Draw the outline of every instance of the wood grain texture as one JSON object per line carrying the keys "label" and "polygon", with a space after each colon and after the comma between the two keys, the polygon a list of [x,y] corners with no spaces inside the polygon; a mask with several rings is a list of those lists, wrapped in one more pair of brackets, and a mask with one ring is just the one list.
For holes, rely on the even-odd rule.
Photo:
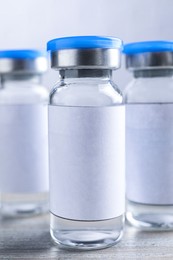
{"label": "wood grain texture", "polygon": [[22,260],[37,259],[47,259],[70,260],[81,260],[86,259],[101,260],[126,259],[124,260],[133,259],[131,260],[140,259],[173,259],[173,232],[141,232],[132,227],[126,226],[125,229],[123,238],[121,242],[113,247],[103,250],[84,252],[76,252],[59,250],[56,246],[54,246],[51,240],[49,232],[49,215],[39,217],[35,217],[31,219],[5,220],[1,220],[0,243],[0,260],[7,259],[9,260],[14,259]]}

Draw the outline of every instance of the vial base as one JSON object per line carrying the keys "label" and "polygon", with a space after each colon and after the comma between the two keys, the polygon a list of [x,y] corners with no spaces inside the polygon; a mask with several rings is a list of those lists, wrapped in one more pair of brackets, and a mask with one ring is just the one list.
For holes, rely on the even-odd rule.
{"label": "vial base", "polygon": [[1,214],[2,218],[6,218],[31,217],[37,215],[43,214],[48,212],[48,192],[44,193],[21,194],[11,193],[5,194],[1,194]]}
{"label": "vial base", "polygon": [[78,221],[67,219],[61,218],[56,216],[51,213],[50,218],[50,230],[51,236],[54,242],[59,245],[59,247],[63,249],[82,250],[93,250],[106,248],[114,245],[119,242],[122,236],[123,230],[124,219],[124,215],[112,219],[97,221]]}
{"label": "vial base", "polygon": [[127,202],[127,207],[126,218],[130,224],[142,230],[156,230],[160,231],[173,230],[173,205],[152,205],[142,204],[130,201]]}

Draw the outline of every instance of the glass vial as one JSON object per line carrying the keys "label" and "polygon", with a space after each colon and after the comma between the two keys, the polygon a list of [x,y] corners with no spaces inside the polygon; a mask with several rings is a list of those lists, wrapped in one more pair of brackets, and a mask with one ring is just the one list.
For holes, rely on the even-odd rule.
{"label": "glass vial", "polygon": [[47,69],[47,61],[46,54],[40,51],[34,50],[8,50],[6,51],[0,51],[0,141],[0,181],[1,203],[1,211],[2,217],[25,217],[30,216],[48,211],[48,145],[47,108],[49,96],[48,91],[41,83],[41,76]]}
{"label": "glass vial", "polygon": [[121,40],[114,38],[91,36],[80,36],[76,37],[59,38],[48,42],[48,50],[51,56],[51,67],[59,71],[60,81],[52,90],[50,95],[49,116],[49,135],[50,169],[50,210],[51,214],[50,225],[50,229],[51,235],[55,243],[64,248],[71,249],[89,250],[109,247],[117,243],[122,236],[124,216],[124,190],[124,186],[125,122],[125,110],[122,101],[122,95],[117,87],[112,81],[112,70],[116,69],[120,67],[120,53],[122,44]]}
{"label": "glass vial", "polygon": [[126,89],[124,95],[126,105],[126,166],[127,200],[127,212],[126,217],[131,224],[141,229],[150,230],[169,230],[173,228],[173,156],[173,64],[173,42],[152,41],[154,42],[142,42],[127,44],[124,49],[126,56],[126,65],[128,70],[132,71],[134,78],[129,84]]}

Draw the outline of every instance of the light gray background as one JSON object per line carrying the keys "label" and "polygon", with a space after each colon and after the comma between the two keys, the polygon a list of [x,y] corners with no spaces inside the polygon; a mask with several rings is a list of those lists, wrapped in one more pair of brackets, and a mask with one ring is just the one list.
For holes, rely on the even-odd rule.
{"label": "light gray background", "polygon": [[[13,1],[9,0],[0,0],[0,49],[15,48],[45,48],[47,41],[54,38],[70,35],[101,35],[116,36],[122,39],[126,42],[142,40],[148,40],[173,39],[173,0],[17,0]],[[123,89],[126,84],[131,77],[126,71],[122,68],[114,77],[117,84]],[[53,85],[57,77],[55,72],[49,71],[45,78],[45,84],[48,86]]]}

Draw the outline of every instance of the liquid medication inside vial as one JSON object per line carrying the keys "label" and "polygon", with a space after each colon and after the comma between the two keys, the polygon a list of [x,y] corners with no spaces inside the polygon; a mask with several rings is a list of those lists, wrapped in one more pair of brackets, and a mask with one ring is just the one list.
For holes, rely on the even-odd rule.
{"label": "liquid medication inside vial", "polygon": [[51,90],[49,110],[49,139],[50,161],[50,206],[51,218],[50,227],[51,235],[55,243],[64,248],[71,249],[89,250],[103,248],[116,244],[120,239],[122,235],[124,219],[125,189],[124,181],[125,145],[125,109],[122,101],[122,97],[121,93],[117,87],[112,81],[112,71],[120,67],[120,55],[122,44],[121,40],[115,38],[91,36],[80,36],[55,39],[47,43],[51,58],[51,67],[59,71],[60,82]]}
{"label": "liquid medication inside vial", "polygon": [[173,152],[173,63],[173,42],[159,41],[152,42],[143,42],[127,44],[124,49],[126,56],[126,61],[127,69],[133,72],[134,78],[129,84],[125,91],[124,97],[126,105],[126,165],[127,209],[126,217],[131,224],[141,229],[168,230],[173,229],[173,177],[172,173],[173,169],[173,162],[172,158]]}
{"label": "liquid medication inside vial", "polygon": [[0,51],[0,76],[1,80],[0,97],[0,181],[1,203],[1,215],[6,218],[9,217],[27,217],[43,213],[48,211],[48,128],[47,107],[49,95],[47,90],[41,83],[41,75],[47,71],[47,56],[44,52],[35,50],[8,50],[6,51]]}

